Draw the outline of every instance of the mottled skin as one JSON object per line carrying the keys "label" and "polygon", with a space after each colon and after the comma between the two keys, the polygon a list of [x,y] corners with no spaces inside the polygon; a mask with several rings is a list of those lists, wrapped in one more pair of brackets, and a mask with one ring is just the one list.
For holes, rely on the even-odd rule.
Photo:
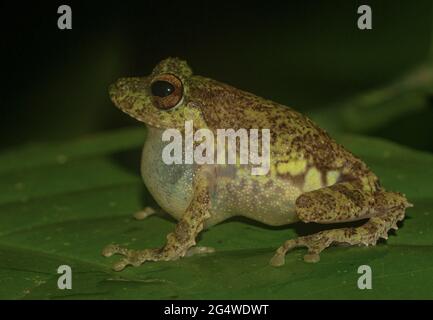
{"label": "mottled skin", "polygon": [[[410,206],[403,194],[385,191],[381,186],[378,179],[363,162],[329,137],[327,133],[301,114],[289,108],[208,78],[194,75],[185,61],[170,57],[157,65],[150,76],[141,78],[122,78],[110,87],[110,96],[117,107],[147,125],[148,131],[142,159],[142,175],[146,185],[161,207],[179,221],[174,231],[167,236],[167,242],[162,248],[137,251],[114,245],[107,246],[102,253],[106,256],[120,254],[125,257],[114,266],[114,270],[121,270],[128,265],[138,266],[147,261],[173,260],[196,253],[212,252],[211,248],[196,247],[195,239],[200,231],[235,215],[242,215],[269,225],[284,225],[298,221],[326,224],[368,219],[362,226],[329,230],[287,241],[278,249],[270,263],[275,266],[283,265],[286,251],[302,245],[309,249],[305,261],[318,262],[320,252],[333,243],[356,245],[374,245],[380,237],[385,238],[391,228],[397,229],[397,222],[403,219],[406,207]],[[187,120],[194,120],[194,129],[207,128],[214,132],[218,129],[271,129],[271,168],[267,175],[253,177],[247,165],[165,165],[161,159],[162,149],[166,143],[161,141],[161,134],[165,128],[176,128],[182,131]],[[157,80],[167,81],[173,84],[176,90],[166,98],[155,97],[149,87]]]}

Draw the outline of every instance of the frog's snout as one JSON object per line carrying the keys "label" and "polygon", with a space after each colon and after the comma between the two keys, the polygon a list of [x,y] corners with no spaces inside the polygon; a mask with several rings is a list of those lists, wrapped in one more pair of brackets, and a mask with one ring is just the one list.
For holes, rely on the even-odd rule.
{"label": "frog's snout", "polygon": [[115,103],[116,103],[115,99],[118,91],[116,84],[117,83],[114,83],[109,86],[109,95],[111,100]]}
{"label": "frog's snout", "polygon": [[109,95],[111,99],[116,106],[121,107],[121,103],[127,98],[132,96],[138,91],[143,89],[143,82],[141,78],[135,77],[130,78],[120,78],[114,83],[109,86]]}
{"label": "frog's snout", "polygon": [[124,91],[123,84],[125,80],[123,79],[119,79],[114,83],[109,86],[109,94],[110,98],[116,106],[118,106],[119,98],[120,97],[124,95],[122,91]]}
{"label": "frog's snout", "polygon": [[139,121],[147,123],[148,120],[149,108],[152,104],[151,99],[148,94],[148,78],[144,77],[131,77],[129,78],[121,78],[109,86],[109,94],[110,98],[117,108]]}

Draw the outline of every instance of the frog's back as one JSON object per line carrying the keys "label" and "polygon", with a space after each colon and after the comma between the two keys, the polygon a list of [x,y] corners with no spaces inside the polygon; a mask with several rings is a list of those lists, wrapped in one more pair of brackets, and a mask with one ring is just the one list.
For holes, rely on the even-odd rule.
{"label": "frog's back", "polygon": [[196,103],[201,109],[208,125],[212,130],[221,129],[269,129],[271,137],[271,173],[283,179],[291,179],[296,180],[296,184],[303,183],[307,184],[306,188],[300,188],[304,191],[345,180],[356,179],[368,179],[372,189],[379,188],[377,178],[362,161],[333,140],[326,132],[305,116],[288,107],[210,79],[204,81],[202,77],[196,77],[200,79],[193,87]]}

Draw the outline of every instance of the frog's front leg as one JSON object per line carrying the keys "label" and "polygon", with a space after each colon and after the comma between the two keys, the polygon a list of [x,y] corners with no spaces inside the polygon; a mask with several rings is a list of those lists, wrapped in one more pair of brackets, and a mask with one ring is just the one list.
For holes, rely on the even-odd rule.
{"label": "frog's front leg", "polygon": [[139,266],[147,261],[164,261],[175,260],[184,256],[188,256],[199,253],[204,253],[213,252],[212,248],[202,247],[194,247],[196,243],[195,240],[197,235],[202,231],[205,221],[211,217],[209,209],[210,204],[209,185],[209,175],[203,170],[199,169],[194,180],[194,192],[192,200],[186,211],[176,226],[174,232],[167,234],[167,241],[164,247],[155,249],[135,250],[124,248],[118,245],[109,245],[101,252],[104,256],[109,257],[115,254],[119,254],[125,257],[113,265],[113,269],[119,271],[130,265],[135,266]]}
{"label": "frog's front leg", "polygon": [[133,216],[136,220],[143,220],[153,215],[157,214],[157,211],[151,207],[149,207],[147,206],[141,210],[134,213]]}
{"label": "frog's front leg", "polygon": [[387,233],[392,228],[397,230],[397,222],[403,220],[406,208],[411,206],[402,194],[380,190],[373,192],[363,190],[359,181],[354,181],[336,184],[332,186],[303,194],[296,201],[296,211],[301,221],[305,222],[328,223],[348,222],[366,218],[370,218],[363,226],[328,230],[311,235],[288,240],[279,248],[269,263],[274,266],[280,266],[284,264],[286,252],[296,247],[308,247],[308,252],[304,257],[305,262],[316,262],[320,260],[319,253],[332,244],[367,245],[375,245],[379,238],[387,238]]}

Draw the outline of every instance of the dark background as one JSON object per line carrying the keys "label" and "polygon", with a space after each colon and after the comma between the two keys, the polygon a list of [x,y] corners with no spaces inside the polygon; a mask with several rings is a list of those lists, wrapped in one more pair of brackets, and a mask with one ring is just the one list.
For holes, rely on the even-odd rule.
{"label": "dark background", "polygon": [[[262,1],[258,2],[210,1],[151,1],[81,2],[75,1],[2,3],[0,7],[1,17],[1,109],[0,148],[8,148],[17,144],[66,139],[120,127],[139,124],[116,109],[108,99],[107,86],[118,77],[149,74],[156,63],[169,56],[178,56],[187,60],[196,73],[213,78],[308,113],[343,100],[353,95],[385,84],[427,59],[431,39],[433,6],[431,1],[305,1]],[[431,108],[409,116],[371,133],[421,149],[433,150],[430,128],[433,118]],[[373,31],[362,31],[357,28],[357,7],[362,4],[369,4],[373,11]],[[73,14],[73,30],[57,30],[57,9],[60,4],[70,4]]]}

